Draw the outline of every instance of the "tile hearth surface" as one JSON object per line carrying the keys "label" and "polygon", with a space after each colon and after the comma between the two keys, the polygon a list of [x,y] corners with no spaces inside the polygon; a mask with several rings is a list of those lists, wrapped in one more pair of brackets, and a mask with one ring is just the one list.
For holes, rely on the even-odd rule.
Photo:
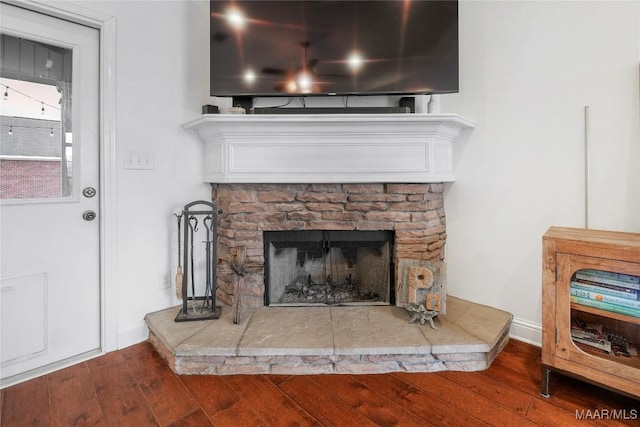
{"label": "tile hearth surface", "polygon": [[476,371],[486,369],[508,341],[508,333],[512,318],[510,313],[450,296],[447,296],[447,314],[436,317],[436,331],[428,324],[408,323],[412,315],[404,308],[389,306],[279,307],[265,307],[246,310],[241,325],[232,324],[230,307],[223,305],[220,319],[182,322],[173,321],[181,308],[175,307],[148,314],[145,318],[149,331],[149,340],[176,374],[325,374],[329,373],[360,374],[402,371],[409,372],[426,372],[446,370]]}

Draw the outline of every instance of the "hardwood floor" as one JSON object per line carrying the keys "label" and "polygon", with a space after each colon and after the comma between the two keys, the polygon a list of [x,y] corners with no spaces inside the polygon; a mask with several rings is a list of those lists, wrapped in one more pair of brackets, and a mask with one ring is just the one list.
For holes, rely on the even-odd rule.
{"label": "hardwood floor", "polygon": [[[540,348],[512,340],[488,369],[481,372],[400,373],[371,375],[270,376],[258,375],[230,376],[176,376],[148,343],[143,343],[1,390],[0,426],[81,426],[93,425],[116,426],[403,426],[542,426],[640,425],[640,402],[564,376],[552,374],[551,397],[546,399],[539,396],[540,374]],[[590,419],[578,419],[578,414]]]}

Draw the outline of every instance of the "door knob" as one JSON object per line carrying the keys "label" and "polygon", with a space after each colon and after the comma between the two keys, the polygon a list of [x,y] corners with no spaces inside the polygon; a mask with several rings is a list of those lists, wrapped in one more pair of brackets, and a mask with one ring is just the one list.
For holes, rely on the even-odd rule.
{"label": "door knob", "polygon": [[93,221],[96,217],[97,216],[95,211],[91,210],[88,210],[84,212],[82,216],[85,221]]}

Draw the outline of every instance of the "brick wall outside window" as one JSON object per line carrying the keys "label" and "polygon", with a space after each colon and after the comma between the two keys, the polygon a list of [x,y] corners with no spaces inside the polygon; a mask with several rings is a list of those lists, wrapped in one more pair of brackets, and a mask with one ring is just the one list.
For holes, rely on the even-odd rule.
{"label": "brick wall outside window", "polygon": [[43,198],[60,197],[62,192],[61,179],[61,164],[60,160],[55,161],[49,160],[14,160],[2,159],[0,162],[0,198],[5,199],[38,198]]}

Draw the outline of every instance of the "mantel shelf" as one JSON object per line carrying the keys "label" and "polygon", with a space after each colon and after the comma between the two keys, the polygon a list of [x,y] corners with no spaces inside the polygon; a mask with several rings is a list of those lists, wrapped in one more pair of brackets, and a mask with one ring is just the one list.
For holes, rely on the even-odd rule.
{"label": "mantel shelf", "polygon": [[205,144],[204,181],[212,183],[351,183],[384,182],[428,183],[453,181],[453,143],[465,129],[475,128],[475,122],[454,114],[331,114],[309,115],[212,115],[201,116],[184,124],[183,128],[194,131]]}

